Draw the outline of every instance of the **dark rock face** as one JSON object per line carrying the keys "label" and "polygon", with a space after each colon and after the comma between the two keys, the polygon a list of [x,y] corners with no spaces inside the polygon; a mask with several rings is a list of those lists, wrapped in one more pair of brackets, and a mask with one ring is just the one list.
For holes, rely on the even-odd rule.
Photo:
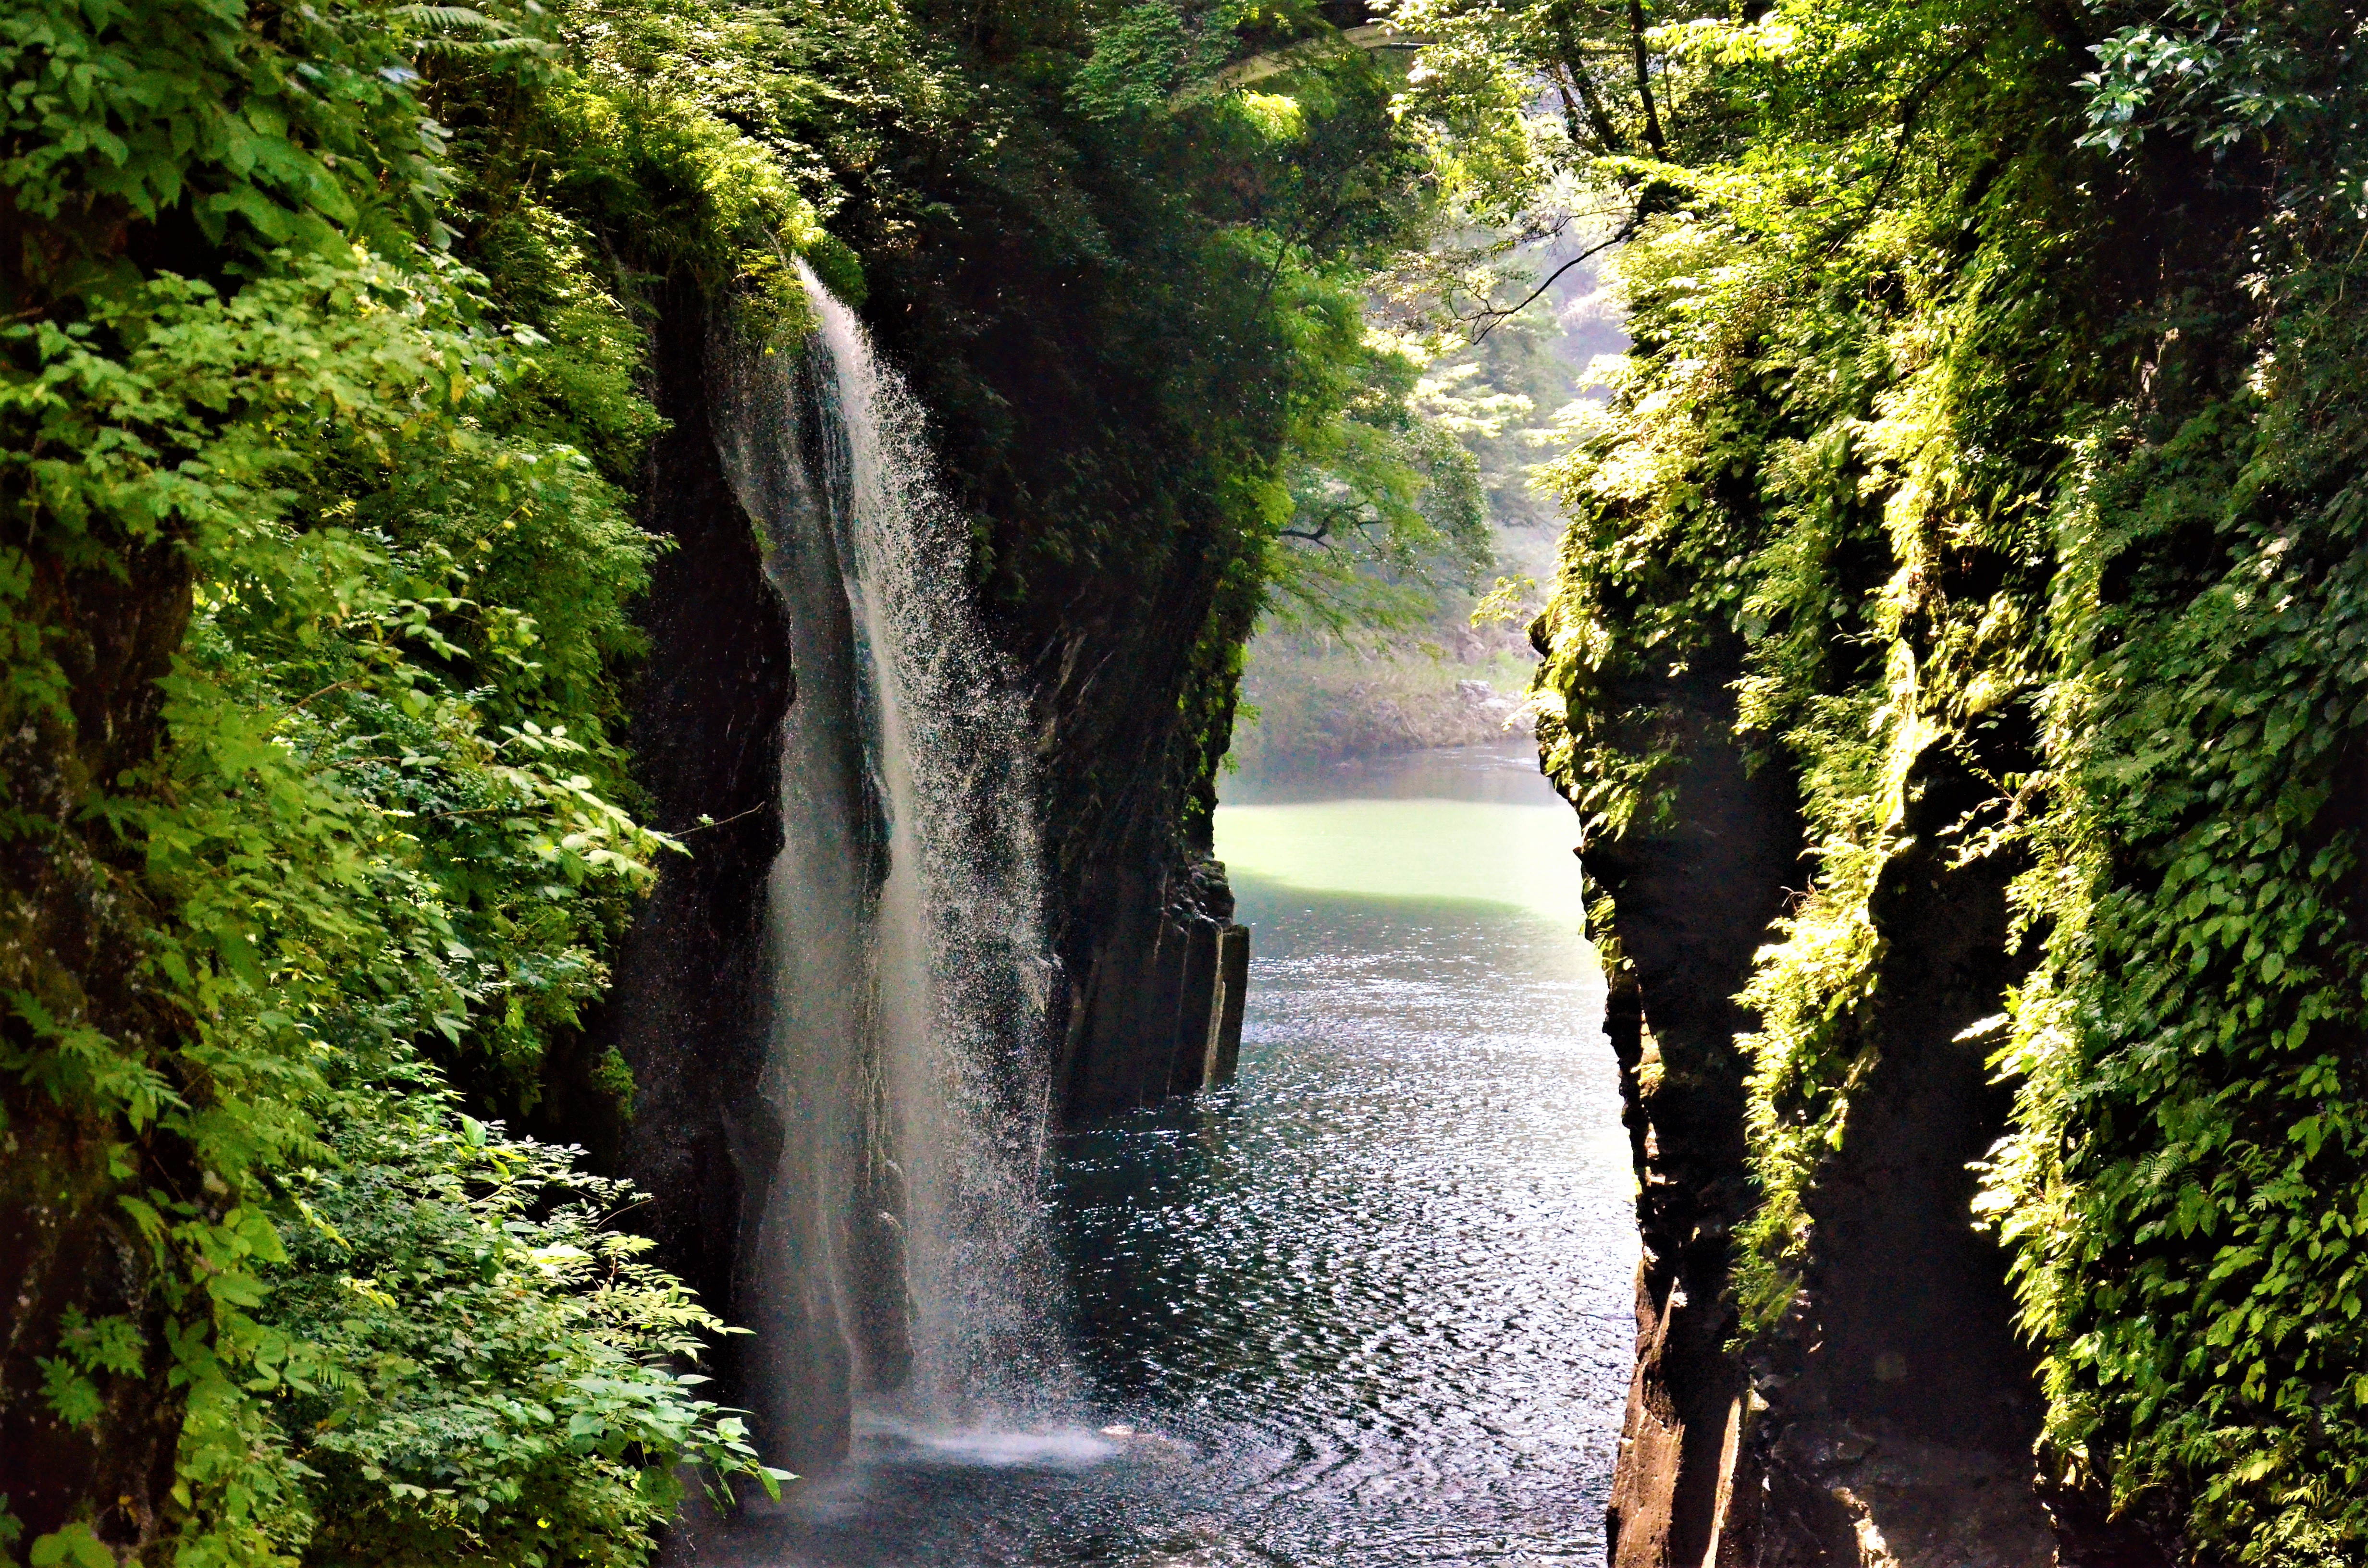
{"label": "dark rock face", "polygon": [[1996,858],[1960,865],[1942,832],[1976,799],[1977,783],[1951,759],[1929,757],[1910,781],[1903,848],[1886,869],[1871,908],[1884,944],[1873,1002],[1854,1020],[1873,1066],[1852,1095],[1843,1140],[1810,1193],[1811,1253],[1793,1311],[1774,1333],[1736,1353],[1729,1238],[1753,1199],[1745,1175],[1745,1061],[1732,1042],[1753,1020],[1734,1000],[1797,871],[1802,824],[1789,786],[1770,768],[1746,770],[1724,682],[1705,674],[1656,693],[1665,745],[1679,758],[1675,823],[1585,851],[1588,877],[1613,903],[1618,949],[1607,1030],[1619,1059],[1641,1192],[1637,1360],[1610,1507],[1611,1560],[1616,1568],[1787,1568],[1861,1563],[1918,1568],[2159,1562],[2142,1547],[2048,1508],[2035,1491],[2032,1449],[2041,1415],[2029,1356],[2014,1339],[2003,1252],[1971,1225],[1975,1162],[2002,1131],[2009,1106],[1968,1028],[1998,1012],[2019,969],[2007,951],[2006,885],[2015,868]]}
{"label": "dark rock face", "polygon": [[2010,1568],[2055,1562],[2057,1536],[2032,1487],[2031,1451],[2041,1419],[2030,1355],[2014,1340],[2003,1253],[1970,1223],[1976,1180],[1969,1168],[2004,1130],[2008,1094],[1987,1079],[1986,1044],[1966,1030],[1998,1011],[2018,970],[2006,954],[2008,862],[1995,857],[1957,867],[1942,831],[1979,800],[1979,784],[1952,759],[1935,755],[1910,778],[1904,848],[1885,869],[1870,908],[1885,945],[1873,999],[1858,1022],[1874,1066],[1850,1101],[1843,1145],[1827,1162],[1809,1201],[1815,1249],[1791,1316],[1751,1368],[1766,1409],[1752,1423],[1745,1467],[1761,1478],[1751,1526],[1764,1563],[1894,1561],[1906,1564],[1979,1561]]}
{"label": "dark rock face", "polygon": [[1248,928],[1233,923],[1234,899],[1220,865],[1204,859],[1163,875],[1151,897],[1145,875],[1121,881],[1101,894],[1121,911],[1116,922],[1081,933],[1085,979],[1072,998],[1054,1083],[1056,1095],[1072,1119],[1113,1114],[1231,1079],[1238,1056],[1248,956]]}
{"label": "dark rock face", "polygon": [[[1065,604],[1072,614],[1024,665],[1035,679],[1047,753],[1045,816],[1053,888],[1049,922],[1067,982],[1053,1082],[1057,1104],[1070,1121],[1121,1112],[1229,1075],[1238,1049],[1240,983],[1234,985],[1231,1035],[1217,988],[1224,950],[1246,967],[1247,930],[1233,924],[1234,897],[1210,851],[1215,770],[1230,724],[1231,687],[1196,666],[1218,588],[1189,534],[1175,540],[1176,570],[1134,586],[1105,575]],[[1208,733],[1196,735],[1178,700],[1222,685],[1226,712],[1208,716]],[[1214,735],[1218,756],[1201,754]]]}
{"label": "dark rock face", "polygon": [[[116,790],[122,772],[150,760],[164,734],[162,677],[190,622],[192,577],[188,558],[171,539],[126,549],[123,574],[60,558],[50,542],[12,528],[0,538],[28,570],[17,612],[27,623],[56,629],[47,648],[67,676],[71,723],[33,704],[0,740],[0,772],[12,821],[0,845],[0,989],[19,999],[0,1020],[7,1046],[28,1043],[25,1002],[38,1003],[61,1028],[89,1027],[137,1049],[181,1027],[142,981],[143,900],[141,846],[115,835],[89,809]],[[57,1356],[60,1316],[72,1307],[90,1317],[129,1316],[150,1345],[161,1344],[169,1320],[145,1244],[115,1200],[122,1187],[108,1166],[121,1157],[111,1123],[72,1114],[38,1084],[11,1073],[0,1088],[0,1300],[11,1304],[0,1345],[0,1487],[28,1540],[63,1526],[87,1498],[100,1500],[91,1523],[101,1540],[127,1554],[152,1545],[166,1527],[180,1416],[163,1358],[151,1356],[145,1376],[108,1378],[103,1408],[79,1428],[58,1419],[44,1394],[43,1358]],[[142,1175],[195,1192],[199,1172],[158,1169]]]}
{"label": "dark rock face", "polygon": [[[634,685],[631,738],[648,818],[687,838],[695,854],[670,858],[611,961],[617,980],[588,1033],[593,1047],[615,1046],[632,1071],[639,1091],[631,1122],[594,1131],[598,1153],[655,1197],[634,1221],[658,1241],[661,1257],[719,1314],[745,1322],[741,1273],[783,1136],[758,1090],[769,1041],[763,999],[766,881],[780,845],[778,730],[794,691],[787,628],[763,569],[756,528],[727,483],[710,424],[707,301],[694,288],[667,289],[654,335],[655,403],[673,426],[652,449],[643,525],[675,543],[656,562],[643,619],[650,652]],[[734,1390],[743,1337],[717,1345],[719,1381]]]}
{"label": "dark rock face", "polygon": [[[653,339],[654,398],[671,427],[652,451],[644,484],[643,526],[675,541],[657,562],[641,619],[650,648],[633,689],[630,739],[646,818],[686,837],[694,854],[669,859],[611,960],[615,982],[580,1049],[621,1053],[639,1088],[630,1120],[555,1097],[544,1119],[650,1192],[655,1201],[634,1219],[712,1312],[758,1331],[716,1346],[719,1396],[757,1412],[768,1445],[803,1468],[829,1464],[846,1440],[827,1434],[855,1384],[895,1386],[911,1354],[902,1322],[861,1304],[903,1300],[901,1242],[855,1224],[844,1238],[858,1287],[852,1318],[838,1305],[791,1299],[766,1256],[799,1228],[794,1200],[767,1200],[775,1174],[800,1145],[801,1076],[822,1069],[773,1057],[768,886],[782,847],[783,724],[793,701],[832,707],[832,636],[852,648],[854,631],[816,631],[768,575],[759,528],[734,478],[746,394],[711,332],[711,301],[691,285],[664,290]],[[1068,1116],[1126,1109],[1230,1076],[1238,1050],[1248,949],[1220,867],[1206,857],[1207,810],[1191,785],[1209,771],[1180,698],[1194,684],[1215,585],[1179,536],[1176,572],[1097,574],[1064,598],[1008,609],[996,631],[1019,654],[1039,727],[1048,870],[1045,918],[1060,960],[1048,1021],[1056,1108]],[[901,1210],[900,1174],[866,1167],[848,1211],[886,1215]],[[846,1338],[854,1348],[811,1377],[781,1365],[784,1345]],[[789,449],[814,448],[815,430],[784,434]],[[1030,625],[1050,629],[1027,654]]]}
{"label": "dark rock face", "polygon": [[1795,873],[1796,805],[1788,783],[1770,769],[1748,775],[1730,738],[1733,714],[1723,683],[1705,675],[1663,698],[1675,732],[1666,738],[1680,760],[1676,825],[1661,832],[1634,831],[1615,845],[1582,848],[1588,876],[1614,903],[1622,962],[1611,974],[1607,1029],[1622,1069],[1625,1117],[1640,1182],[1638,1218],[1644,1246],[1637,1288],[1638,1349],[1607,1529],[1618,1568],[1705,1563],[1734,1492],[1747,1376],[1725,1348],[1736,1326],[1727,1292],[1730,1234],[1748,1207],[1744,1134],[1744,1062],[1732,1043],[1749,1017],[1733,1000]]}
{"label": "dark rock face", "polygon": [[1866,1030],[1879,1059],[1850,1107],[1846,1135],[1809,1201],[1816,1248],[1792,1317],[1755,1372],[1770,1407],[1755,1436],[1755,1459],[1770,1483],[1759,1525],[1763,1561],[1816,1562],[1879,1536],[1901,1562],[2053,1563],[2055,1536],[2032,1488],[2031,1448],[2042,1420],[2030,1355],[2013,1339],[2003,1251],[1970,1225],[1976,1162],[2006,1127],[2009,1094],[1988,1081],[1986,1043],[1964,1031],[1998,1012],[2019,968],[2008,959],[2006,887],[2015,867],[1997,856],[1956,868],[1941,832],[1980,800],[1980,786],[1953,758],[1930,757],[1909,782],[1908,847],[1886,868],[1871,906],[1887,946]]}
{"label": "dark rock face", "polygon": [[[1229,650],[1247,635],[1251,606],[1225,604],[1208,535],[1214,520],[1177,517],[1151,562],[1103,560],[1043,573],[1029,598],[994,606],[996,629],[1028,681],[1039,727],[1048,905],[1044,915],[1063,972],[1052,1020],[1054,1104],[1065,1120],[1127,1111],[1201,1083],[1238,1047],[1238,1017],[1226,1037],[1217,985],[1221,944],[1230,941],[1246,965],[1247,931],[1233,924],[1234,898],[1210,852],[1215,772],[1230,731],[1234,680],[1210,670],[1211,650]],[[1219,1020],[1216,1040],[1208,1039],[1211,1015]],[[1194,944],[1216,944],[1196,960]]]}

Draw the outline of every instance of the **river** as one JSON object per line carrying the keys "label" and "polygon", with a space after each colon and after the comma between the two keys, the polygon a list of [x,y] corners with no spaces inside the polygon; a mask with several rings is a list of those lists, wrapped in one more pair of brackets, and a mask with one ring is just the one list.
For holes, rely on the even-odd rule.
{"label": "river", "polygon": [[794,1568],[940,1568],[1069,1564],[1354,1568],[1602,1561],[1602,1517],[1633,1347],[1634,1193],[1612,1062],[1600,1032],[1604,991],[1581,927],[1574,822],[1522,746],[1423,754],[1225,789],[1216,830],[1255,955],[1240,1073],[1233,1085],[1073,1132],[1054,1148],[1046,1196],[1069,1280],[1067,1387],[1030,1418],[945,1425],[860,1411],[855,1461],[836,1476],[793,1483],[789,1506],[749,1521],[716,1556]]}

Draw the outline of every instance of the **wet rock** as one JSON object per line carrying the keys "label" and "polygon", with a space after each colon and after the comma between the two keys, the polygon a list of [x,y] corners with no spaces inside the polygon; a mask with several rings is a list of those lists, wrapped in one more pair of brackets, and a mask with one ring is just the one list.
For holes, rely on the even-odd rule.
{"label": "wet rock", "polygon": [[1235,903],[1221,864],[1205,858],[1167,879],[1156,912],[1137,909],[1134,919],[1104,935],[1072,1007],[1056,1077],[1056,1088],[1072,1119],[1121,1112],[1230,1079],[1237,1062],[1244,997],[1247,983],[1248,929],[1231,921]]}
{"label": "wet rock", "polygon": [[[768,1047],[762,998],[766,880],[780,846],[778,730],[793,695],[788,626],[764,573],[754,523],[726,480],[712,429],[708,301],[698,289],[675,283],[664,289],[653,341],[654,400],[669,425],[649,454],[643,525],[676,545],[657,558],[640,620],[650,649],[632,690],[629,736],[649,821],[677,833],[712,820],[690,842],[696,855],[662,858],[657,882],[613,957],[614,987],[587,1020],[590,1050],[616,1049],[631,1068],[639,1093],[630,1120],[594,1106],[556,1100],[548,1109],[548,1135],[588,1144],[599,1165],[627,1175],[653,1197],[634,1221],[658,1243],[658,1257],[727,1321],[748,1322],[742,1243],[759,1230],[766,1176],[777,1160],[782,1132],[759,1093]],[[749,1403],[742,1366],[749,1339],[723,1337],[710,1353],[723,1401]]]}

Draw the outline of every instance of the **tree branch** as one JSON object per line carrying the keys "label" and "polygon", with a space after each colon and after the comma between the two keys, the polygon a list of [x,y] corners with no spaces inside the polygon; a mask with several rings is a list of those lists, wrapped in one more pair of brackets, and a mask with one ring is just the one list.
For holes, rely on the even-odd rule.
{"label": "tree branch", "polygon": [[1626,141],[1607,111],[1585,67],[1584,51],[1566,14],[1557,7],[1551,16],[1562,55],[1560,72],[1570,79],[1566,86],[1559,74],[1555,81],[1569,115],[1571,93],[1576,92],[1588,123],[1607,154],[1621,155],[1627,152]]}
{"label": "tree branch", "polygon": [[1668,150],[1650,83],[1649,59],[1645,39],[1645,18],[1642,0],[1628,0],[1635,76],[1644,111],[1645,138],[1656,157],[1666,159]]}
{"label": "tree branch", "polygon": [[[1906,99],[1896,145],[1864,210],[1868,218],[1890,189],[1901,171],[1920,115],[1933,93],[1984,49],[1987,39],[1979,37],[1919,83]],[[1857,227],[1857,223],[1847,223],[1829,246],[1827,255],[1831,256]]]}
{"label": "tree branch", "polygon": [[1609,238],[1586,249],[1556,268],[1519,302],[1508,308],[1488,308],[1468,320],[1486,323],[1472,338],[1474,345],[1479,343],[1501,322],[1518,314],[1539,298],[1565,273],[1596,256],[1634,237],[1639,219],[1633,216]]}

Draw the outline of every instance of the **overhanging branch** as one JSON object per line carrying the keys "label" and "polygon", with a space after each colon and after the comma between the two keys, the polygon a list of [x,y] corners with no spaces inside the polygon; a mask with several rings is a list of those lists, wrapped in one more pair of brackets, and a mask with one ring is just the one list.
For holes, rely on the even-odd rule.
{"label": "overhanging branch", "polygon": [[1595,256],[1634,237],[1638,220],[1633,216],[1611,236],[1559,266],[1520,301],[1508,308],[1487,308],[1468,320],[1484,324],[1471,340],[1475,345],[1483,340],[1497,325],[1519,313],[1543,295],[1565,273]]}

